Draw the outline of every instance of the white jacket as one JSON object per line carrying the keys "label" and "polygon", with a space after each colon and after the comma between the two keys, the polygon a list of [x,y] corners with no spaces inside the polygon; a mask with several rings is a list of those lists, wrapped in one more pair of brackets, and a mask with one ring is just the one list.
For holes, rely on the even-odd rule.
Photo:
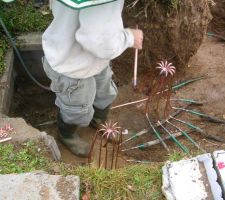
{"label": "white jacket", "polygon": [[81,10],[74,10],[55,0],[53,2],[52,9],[54,17],[53,21],[44,33],[42,37],[42,43],[45,56],[53,70],[73,78],[83,79],[97,74],[103,70],[108,65],[110,60],[115,58],[122,54],[128,47],[132,47],[134,42],[134,38],[130,29],[124,29],[123,23],[121,15],[124,3],[124,0],[118,0],[110,3],[88,8]]}

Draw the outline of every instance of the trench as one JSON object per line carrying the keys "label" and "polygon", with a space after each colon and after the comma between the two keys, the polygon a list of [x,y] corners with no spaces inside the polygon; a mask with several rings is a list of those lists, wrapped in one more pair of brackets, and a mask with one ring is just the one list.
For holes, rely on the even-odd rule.
{"label": "trench", "polygon": [[[11,84],[13,88],[7,88],[13,93],[12,98],[8,95],[8,100],[11,104],[9,115],[11,117],[23,117],[30,125],[55,137],[62,155],[62,162],[69,163],[75,165],[83,165],[87,164],[87,159],[77,157],[70,153],[67,149],[58,139],[58,129],[56,124],[57,108],[54,103],[55,95],[51,92],[43,90],[34,84],[29,78],[21,66],[16,57],[13,64],[13,73],[11,82],[14,82],[14,86]],[[223,109],[217,109],[224,106],[221,100],[224,94],[222,85],[224,81],[223,65],[220,65],[224,49],[223,44],[211,39],[206,39],[198,53],[191,61],[188,76],[183,76],[183,74],[176,74],[176,81],[186,80],[204,74],[210,70],[211,76],[215,78],[205,79],[187,86],[175,93],[174,96],[182,98],[193,98],[199,101],[205,102],[203,106],[189,108],[204,112],[222,119],[223,113]],[[110,109],[109,118],[113,123],[117,122],[121,129],[128,131],[128,135],[123,135],[123,141],[144,129],[148,129],[149,125],[143,111],[145,106],[144,102],[111,110]],[[119,59],[113,63],[114,79],[118,87],[119,92],[117,98],[112,106],[120,105],[124,103],[146,98],[142,93],[133,90],[131,83],[132,77],[132,71],[128,65]],[[118,166],[125,166],[131,164],[125,160],[134,160],[156,162],[162,162],[169,159],[168,152],[159,144],[143,149],[136,149],[120,153],[119,157]],[[43,84],[48,86],[50,82],[46,76],[42,68],[41,58],[43,54],[42,50],[34,50],[22,51],[23,57],[31,73]],[[192,123],[204,129],[210,134],[219,136],[224,139],[224,124],[219,124],[211,123],[205,120],[187,113],[183,113],[178,117]],[[203,148],[209,152],[212,152],[222,144],[214,141],[208,141],[198,133],[194,132],[190,135]],[[126,149],[150,141],[157,139],[153,132],[151,131],[140,137],[128,142],[121,149]],[[96,130],[90,127],[86,127],[79,134],[91,143],[96,131]],[[95,144],[93,152],[93,163],[97,165],[100,145],[100,138],[98,138]],[[180,137],[179,141],[187,146],[191,153],[196,154],[197,149],[184,137]],[[178,154],[182,152],[174,142],[168,140],[166,143],[171,151],[170,152]],[[146,70],[139,69],[138,76],[139,84],[146,76]],[[209,46],[219,51],[217,58],[212,54]],[[154,117],[154,110],[150,111],[152,121],[155,122]],[[209,62],[204,60],[206,53],[209,58]],[[162,137],[168,135],[161,129]],[[209,87],[205,90],[205,84]],[[185,127],[181,126],[179,127],[185,130]],[[152,77],[148,75],[147,78],[151,79]],[[218,68],[211,68],[212,65]],[[184,104],[180,105],[175,106],[184,106]],[[221,70],[221,73],[217,73]]]}
{"label": "trench", "polygon": [[[13,76],[14,83],[13,94],[9,114],[10,117],[21,117],[25,119],[27,123],[41,131],[44,131],[53,136],[56,140],[62,155],[62,162],[69,163],[75,165],[83,165],[87,164],[87,159],[76,157],[58,140],[58,130],[56,122],[57,114],[58,110],[54,103],[55,99],[55,94],[49,91],[44,90],[32,82],[20,64],[17,58],[15,56],[13,67]],[[120,109],[110,110],[109,119],[113,122],[118,122],[119,126],[124,130],[126,129],[129,134],[123,136],[125,139],[142,130],[148,128],[147,122],[143,113],[143,104],[139,104],[137,105]],[[143,150],[133,150],[124,152],[119,154],[118,165],[120,167],[125,166],[130,163],[125,160],[129,160],[154,161],[152,162],[164,161],[168,158],[167,152],[163,149],[161,145],[155,145],[150,148]],[[44,85],[48,86],[50,82],[43,70],[41,60],[43,54],[42,50],[37,50],[33,51],[23,51],[22,54],[24,60],[33,76]],[[126,83],[117,79],[117,83],[120,82],[118,89],[119,89],[119,95],[115,102],[115,105],[125,102],[142,98],[142,94],[134,93],[130,83]],[[150,140],[155,140],[156,138],[153,134],[148,133],[142,137],[135,140],[131,141],[123,146],[124,149],[132,147]],[[90,142],[93,140],[96,130],[90,127],[87,127],[81,130],[80,135]],[[95,143],[93,153],[92,152],[93,160],[92,158],[93,163],[97,165],[99,157],[100,143],[100,136]],[[108,155],[109,159],[112,154],[112,145],[109,145]],[[168,143],[173,148],[177,149],[172,142]],[[103,154],[102,158],[104,158],[105,151],[104,147],[102,150]]]}

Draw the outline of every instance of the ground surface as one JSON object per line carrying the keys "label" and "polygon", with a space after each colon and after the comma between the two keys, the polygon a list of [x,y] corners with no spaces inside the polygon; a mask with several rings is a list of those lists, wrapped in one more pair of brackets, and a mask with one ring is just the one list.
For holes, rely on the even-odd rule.
{"label": "ground surface", "polygon": [[[195,77],[208,74],[209,78],[191,84],[178,91],[175,95],[176,97],[189,98],[205,102],[203,106],[191,107],[192,108],[220,118],[225,118],[225,106],[224,102],[225,96],[225,72],[224,74],[225,64],[224,56],[225,50],[225,44],[213,38],[206,38],[195,56],[191,60],[188,66],[184,69],[185,73],[181,71],[176,75],[176,81],[186,80]],[[37,125],[47,121],[51,121],[56,119],[57,108],[54,105],[54,95],[41,90],[29,84],[25,83],[18,86],[17,91],[14,97],[14,103],[11,116],[21,116],[25,118],[27,122],[39,129],[44,130],[57,138],[57,129],[56,124],[41,126]],[[148,127],[143,110],[145,105],[141,103],[111,110],[109,118],[114,122],[118,121],[120,126],[130,132],[127,137]],[[119,96],[113,105],[116,105],[145,98],[142,94],[134,92],[131,86],[132,72],[132,66],[122,65],[116,61],[114,69],[116,82],[119,86]],[[147,160],[157,162],[165,161],[168,157],[168,154],[161,145],[156,145],[143,151],[139,150],[128,151],[124,154],[120,155],[118,165],[122,166],[126,165],[125,159]],[[225,125],[211,123],[199,118],[185,113],[181,113],[178,118],[192,122],[205,130],[210,134],[217,135],[224,139]],[[223,148],[224,144],[206,139],[197,133],[192,133],[191,136],[199,143],[201,147],[208,151],[218,150]],[[58,142],[62,155],[63,162],[79,165],[85,164],[88,160],[79,158],[73,155],[59,142]],[[126,144],[123,148],[127,148],[141,143],[156,139],[153,134],[148,133],[139,139]],[[81,133],[85,138],[91,140],[96,130],[88,127]],[[186,144],[193,154],[199,152],[185,138],[178,139],[184,144]],[[98,162],[99,142],[98,140],[93,151],[94,159],[94,163]],[[138,75],[139,82],[146,78],[146,72],[140,69]],[[182,152],[170,141],[167,143],[172,151]],[[154,120],[154,112],[153,117]]]}
{"label": "ground surface", "polygon": [[213,18],[210,24],[209,29],[210,31],[219,35],[225,38],[225,1],[223,0],[215,0],[216,6],[211,7],[211,12],[213,16]]}

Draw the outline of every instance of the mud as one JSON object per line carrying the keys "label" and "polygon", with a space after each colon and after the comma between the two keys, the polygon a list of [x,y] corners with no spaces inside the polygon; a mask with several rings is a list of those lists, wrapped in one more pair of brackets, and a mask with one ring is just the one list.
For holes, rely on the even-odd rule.
{"label": "mud", "polygon": [[[224,71],[225,65],[224,55],[225,51],[225,44],[213,38],[205,38],[203,43],[195,56],[191,60],[185,69],[186,73],[180,72],[176,73],[175,81],[177,82],[199,76],[208,74],[208,78],[199,81],[189,85],[176,92],[173,96],[183,98],[191,98],[204,102],[203,106],[194,106],[192,108],[222,119],[225,118],[225,106],[224,102],[225,96],[225,75]],[[11,116],[23,116],[27,122],[38,129],[43,130],[57,138],[58,130],[56,124],[52,124],[44,126],[37,126],[42,123],[49,121],[56,120],[57,109],[54,103],[54,94],[45,91],[21,79],[14,95],[13,103],[11,111]],[[115,109],[110,111],[109,119],[115,122],[117,121],[122,128],[128,130],[129,134],[124,136],[124,139],[131,136],[135,133],[149,127],[144,114],[145,103],[141,103]],[[119,86],[119,95],[113,106],[128,102],[145,98],[145,95],[134,91],[131,85],[132,73],[132,67],[121,63],[119,68],[114,65],[115,76],[114,77]],[[161,162],[168,159],[168,154],[160,144],[144,150],[136,150],[128,151],[120,155],[118,165],[119,167],[129,164],[125,162],[126,159],[145,160],[156,162]],[[212,123],[195,116],[183,112],[178,118],[191,122],[207,131],[210,134],[218,136],[225,139],[225,125]],[[210,152],[224,148],[225,144],[210,140],[195,132],[189,134],[198,142],[201,147]],[[87,159],[79,158],[71,154],[59,140],[57,141],[62,154],[62,161],[76,165],[86,165]],[[153,133],[148,133],[144,136],[127,144],[122,148],[128,148],[144,142],[157,139]],[[81,136],[90,141],[91,141],[96,131],[92,128],[88,127],[82,131]],[[193,155],[200,152],[186,139],[183,136],[178,139],[188,147]],[[141,84],[146,78],[147,69],[140,65],[138,71],[138,80]],[[95,166],[98,162],[99,146],[100,142],[98,139],[93,152],[93,162]],[[181,151],[172,141],[166,141],[171,151],[181,153]],[[151,118],[154,122],[155,116],[154,109],[151,113]],[[179,106],[185,106],[182,102]],[[154,77],[150,74],[149,79]],[[185,130],[186,127],[179,125]],[[164,132],[162,136],[167,136]],[[172,103],[177,106],[178,104]]]}

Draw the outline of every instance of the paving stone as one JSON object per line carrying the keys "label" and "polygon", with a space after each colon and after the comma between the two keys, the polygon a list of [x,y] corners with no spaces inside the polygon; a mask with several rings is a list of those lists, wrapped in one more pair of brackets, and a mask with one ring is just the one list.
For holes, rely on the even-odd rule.
{"label": "paving stone", "polygon": [[23,174],[18,174],[0,175],[0,200],[79,200],[80,179],[76,176],[68,176],[64,177],[59,175],[50,175],[43,173],[27,173]]}
{"label": "paving stone", "polygon": [[217,181],[217,175],[213,167],[213,162],[210,154],[203,154],[203,155],[187,160],[183,160],[176,162],[168,162],[163,168],[163,183],[162,190],[164,194],[168,200],[210,200],[214,199],[218,200],[222,200],[222,191]]}

